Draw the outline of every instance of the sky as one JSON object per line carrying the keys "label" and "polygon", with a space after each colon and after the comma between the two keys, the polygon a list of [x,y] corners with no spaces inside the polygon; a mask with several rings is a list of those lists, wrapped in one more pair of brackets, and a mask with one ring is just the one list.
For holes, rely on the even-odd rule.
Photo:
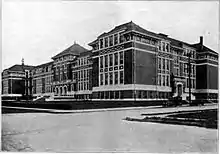
{"label": "sky", "polygon": [[138,25],[150,31],[167,34],[170,37],[189,43],[198,43],[200,35],[204,37],[204,44],[208,47],[218,52],[219,30],[219,1],[188,1],[184,2],[178,1],[61,1],[17,1],[12,0],[8,1],[3,1],[2,8],[2,69],[5,69],[14,65],[15,64],[20,64],[23,57],[26,65],[38,65],[53,60],[50,58],[61,52],[70,46],[75,42],[88,49],[92,49],[87,45],[97,38],[102,33],[108,31],[121,24],[132,21]]}

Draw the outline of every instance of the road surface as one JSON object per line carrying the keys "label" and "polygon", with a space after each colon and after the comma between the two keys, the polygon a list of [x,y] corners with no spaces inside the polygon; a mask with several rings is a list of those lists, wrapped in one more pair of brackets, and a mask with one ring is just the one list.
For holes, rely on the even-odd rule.
{"label": "road surface", "polygon": [[[178,108],[145,108],[126,110],[90,112],[80,113],[53,114],[45,113],[31,113],[9,114],[4,114],[2,117],[2,125],[3,129],[2,133],[3,137],[3,144],[8,150],[15,151],[25,151],[48,152],[129,152],[168,153],[173,152],[177,153],[182,152],[217,152],[218,139],[217,136],[217,130],[202,128],[191,126],[173,125],[153,123],[149,123],[131,122],[123,120],[126,117],[141,117],[141,114],[145,113],[168,112],[177,110],[186,110],[187,108],[180,107]],[[187,109],[215,108],[218,106],[192,107]]]}

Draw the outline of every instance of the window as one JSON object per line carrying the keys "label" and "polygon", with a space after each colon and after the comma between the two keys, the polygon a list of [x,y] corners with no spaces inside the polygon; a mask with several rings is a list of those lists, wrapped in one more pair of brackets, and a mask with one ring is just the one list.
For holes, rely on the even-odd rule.
{"label": "window", "polygon": [[166,76],[166,85],[169,86],[170,85],[169,76]]}
{"label": "window", "polygon": [[167,58],[166,62],[167,66],[166,69],[169,70],[169,60]]}
{"label": "window", "polygon": [[105,67],[108,67],[108,55],[105,55]]}
{"label": "window", "polygon": [[113,83],[113,73],[111,71],[109,74],[109,81],[110,79],[109,84],[112,85]]}
{"label": "window", "polygon": [[165,69],[165,59],[162,59],[162,65],[164,71]]}
{"label": "window", "polygon": [[161,51],[161,42],[158,42],[159,51]]}
{"label": "window", "polygon": [[105,47],[108,47],[108,37],[106,37],[105,40]]}
{"label": "window", "polygon": [[105,73],[105,85],[108,85],[108,73]]}
{"label": "window", "polygon": [[115,84],[118,84],[118,72],[114,72],[115,76]]}
{"label": "window", "polygon": [[123,52],[122,50],[119,54],[120,60],[120,64],[123,64],[123,60],[124,60],[123,56]]}
{"label": "window", "polygon": [[118,52],[114,53],[114,65],[118,65],[118,53],[116,53]]}
{"label": "window", "polygon": [[121,33],[119,37],[119,42],[122,43],[124,42],[124,37]]}
{"label": "window", "polygon": [[124,76],[123,71],[120,71],[120,84],[123,84],[124,80]]}
{"label": "window", "polygon": [[114,37],[114,45],[118,44],[118,34],[115,34]]}
{"label": "window", "polygon": [[103,39],[100,39],[100,48],[103,48]]}
{"label": "window", "polygon": [[84,61],[83,57],[81,60],[81,65],[83,65]]}
{"label": "window", "polygon": [[165,51],[165,44],[166,43],[162,42],[162,50]]}
{"label": "window", "polygon": [[112,66],[113,66],[113,54],[110,54],[109,57],[109,65]]}
{"label": "window", "polygon": [[112,34],[109,38],[109,46],[113,46],[113,36]]}
{"label": "window", "polygon": [[161,75],[159,73],[158,78],[158,85],[161,85]]}
{"label": "window", "polygon": [[81,70],[81,75],[80,79],[84,78],[83,77],[83,70]]}
{"label": "window", "polygon": [[100,68],[103,68],[103,56],[101,56],[100,59]]}
{"label": "window", "polygon": [[158,66],[160,70],[161,68],[161,58],[158,58]]}
{"label": "window", "polygon": [[103,85],[103,74],[100,74],[100,85]]}
{"label": "window", "polygon": [[165,81],[166,83],[166,77],[167,76],[163,75],[163,86],[167,85],[166,84]]}
{"label": "window", "polygon": [[85,73],[87,73],[85,69],[84,72],[84,78],[86,78],[87,74]]}

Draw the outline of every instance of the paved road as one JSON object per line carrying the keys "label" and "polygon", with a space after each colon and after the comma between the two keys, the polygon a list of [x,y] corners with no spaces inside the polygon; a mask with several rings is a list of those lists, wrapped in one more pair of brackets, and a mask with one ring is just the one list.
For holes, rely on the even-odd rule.
{"label": "paved road", "polygon": [[[2,120],[3,133],[4,138],[12,140],[15,148],[19,146],[20,150],[43,152],[124,152],[147,152],[151,153],[156,152],[161,152],[165,153],[174,152],[217,152],[217,146],[218,142],[217,135],[217,130],[213,129],[209,129],[190,126],[169,125],[165,124],[149,123],[130,122],[123,120],[126,117],[140,117],[140,114],[145,113],[168,112],[176,110],[184,110],[187,108],[178,107],[180,108],[149,108],[115,111],[91,112],[82,113],[60,114],[36,113],[11,114],[3,115]],[[208,106],[204,107],[192,107],[187,109],[206,108],[215,108],[218,106]],[[10,149],[16,151],[14,148]],[[30,147],[25,149],[24,147]]]}

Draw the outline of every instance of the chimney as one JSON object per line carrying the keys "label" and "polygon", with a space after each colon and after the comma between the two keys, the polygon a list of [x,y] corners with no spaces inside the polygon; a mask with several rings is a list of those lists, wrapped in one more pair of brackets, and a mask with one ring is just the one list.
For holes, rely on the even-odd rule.
{"label": "chimney", "polygon": [[203,36],[200,36],[200,41],[201,49],[203,49]]}

